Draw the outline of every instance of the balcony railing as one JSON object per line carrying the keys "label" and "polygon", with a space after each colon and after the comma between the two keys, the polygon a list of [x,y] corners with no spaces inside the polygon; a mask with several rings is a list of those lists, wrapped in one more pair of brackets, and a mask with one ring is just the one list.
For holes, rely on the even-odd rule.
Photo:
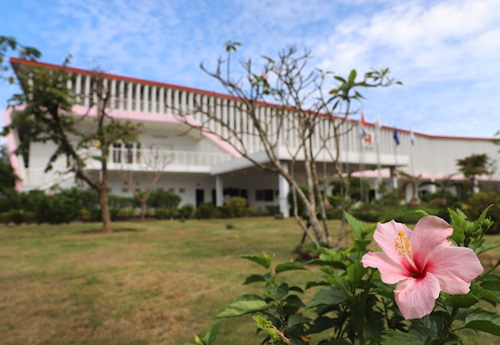
{"label": "balcony railing", "polygon": [[109,170],[127,170],[150,171],[163,171],[176,170],[189,167],[208,168],[212,166],[231,159],[231,155],[225,153],[211,152],[187,151],[180,151],[176,150],[148,148],[148,149],[132,147],[122,147],[118,148],[114,147],[111,150],[108,162]]}

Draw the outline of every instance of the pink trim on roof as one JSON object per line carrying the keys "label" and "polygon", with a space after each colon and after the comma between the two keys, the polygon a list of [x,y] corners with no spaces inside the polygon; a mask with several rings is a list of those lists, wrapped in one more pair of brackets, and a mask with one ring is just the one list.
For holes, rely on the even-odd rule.
{"label": "pink trim on roof", "polygon": [[[450,178],[452,180],[458,181],[462,181],[469,180],[464,175],[458,174],[452,176],[440,174],[416,174],[419,180],[429,180],[436,181]],[[358,177],[373,178],[378,178],[379,175],[377,171],[371,170],[365,171],[357,171],[352,173],[352,176]],[[477,176],[477,179],[481,181],[500,181],[500,176],[486,176]],[[380,171],[380,177],[386,179],[391,178],[390,174],[386,171]]]}
{"label": "pink trim on roof", "polygon": [[[9,156],[10,162],[14,172],[18,177],[15,183],[15,187],[18,192],[22,192],[23,188],[23,183],[21,179],[20,170],[20,160],[18,156],[12,153],[17,149],[17,145],[15,139],[14,134],[11,130],[6,137]],[[12,121],[12,115],[13,111],[18,110],[23,110],[26,106],[18,106],[16,107],[9,107],[5,110],[3,115],[4,117],[4,125],[9,126]]]}
{"label": "pink trim on roof", "polygon": [[[150,113],[136,112],[117,110],[108,110],[107,114],[112,117],[134,121],[140,121],[168,123],[177,123],[181,124],[185,122],[177,116],[168,114]],[[226,142],[222,140],[212,133],[202,129],[201,131],[203,135],[227,152],[235,157],[241,157],[241,154],[236,149]],[[72,110],[74,114],[96,116],[97,112],[96,108],[94,107],[89,110],[87,107],[81,106],[73,106]],[[197,127],[201,126],[201,124],[190,118],[186,118],[186,122],[190,125]]]}

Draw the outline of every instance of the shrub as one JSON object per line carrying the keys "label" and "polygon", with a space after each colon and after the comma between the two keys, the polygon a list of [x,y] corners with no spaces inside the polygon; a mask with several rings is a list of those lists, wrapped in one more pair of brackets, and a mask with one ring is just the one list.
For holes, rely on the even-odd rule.
{"label": "shrub", "polygon": [[8,224],[10,220],[9,219],[9,212],[0,212],[0,224]]}
{"label": "shrub", "polygon": [[158,219],[171,219],[177,216],[178,212],[175,208],[162,208],[160,209],[156,209],[155,212],[155,217]]}
{"label": "shrub", "polygon": [[136,217],[136,210],[133,208],[111,208],[110,211],[111,219],[114,221],[119,221],[128,220],[133,218]]}
{"label": "shrub", "polygon": [[197,208],[195,214],[196,218],[200,219],[217,218],[221,217],[222,216],[222,212],[214,205],[210,203],[201,203]]}
{"label": "shrub", "polygon": [[156,209],[163,208],[174,208],[176,209],[181,201],[181,197],[175,194],[166,191],[160,190],[156,190],[150,193],[147,203],[148,206]]}
{"label": "shrub", "polygon": [[239,217],[243,216],[247,203],[246,199],[242,197],[231,197],[226,200],[224,204],[227,211],[228,216],[232,218],[235,217]]}
{"label": "shrub", "polygon": [[83,208],[79,210],[78,217],[77,219],[84,222],[88,222],[92,219],[91,218],[92,215],[90,210],[86,208]]}
{"label": "shrub", "polygon": [[42,223],[46,222],[51,224],[68,223],[76,219],[79,213],[79,207],[73,198],[67,194],[54,194],[56,195],[47,196],[40,200],[36,212],[36,217],[38,222]]}
{"label": "shrub", "polygon": [[193,216],[195,208],[192,204],[185,204],[179,208],[178,213],[179,217],[180,217],[184,219],[189,219]]}
{"label": "shrub", "polygon": [[244,216],[247,217],[256,217],[261,215],[261,211],[258,208],[254,207],[247,207],[244,211]]}
{"label": "shrub", "polygon": [[280,213],[280,207],[277,205],[268,205],[266,206],[265,207],[266,211],[268,215],[273,216],[279,213]]}
{"label": "shrub", "polygon": [[479,192],[481,193],[476,193],[470,196],[467,202],[463,207],[464,211],[470,219],[474,219],[478,218],[482,211],[488,206],[493,204],[489,211],[487,215],[494,223],[492,227],[488,231],[489,234],[495,234],[500,233],[500,195],[491,192],[487,193],[483,192]]}
{"label": "shrub", "polygon": [[11,209],[8,214],[8,218],[9,222],[11,222],[17,225],[22,224],[24,220],[24,212],[23,210],[15,209]]}
{"label": "shrub", "polygon": [[235,227],[232,223],[228,223],[227,225],[226,223],[226,229],[229,230],[235,229]]}
{"label": "shrub", "polygon": [[117,209],[124,208],[131,208],[135,206],[135,198],[131,197],[127,197],[114,195],[108,195],[109,208],[113,208]]}

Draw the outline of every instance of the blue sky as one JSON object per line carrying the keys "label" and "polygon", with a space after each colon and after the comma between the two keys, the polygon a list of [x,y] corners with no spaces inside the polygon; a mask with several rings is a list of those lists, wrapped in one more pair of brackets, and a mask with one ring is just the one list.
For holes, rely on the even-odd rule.
{"label": "blue sky", "polygon": [[[388,67],[395,78],[402,81],[405,85],[367,91],[363,105],[367,122],[373,122],[378,111],[382,124],[428,134],[479,137],[492,137],[500,128],[500,0],[403,1],[395,0],[231,0],[145,0],[137,1],[115,0],[0,0],[1,13],[0,35],[14,36],[23,44],[36,47],[43,52],[42,62],[61,63],[68,54],[74,55],[71,66],[92,69],[97,66],[112,73],[210,90],[221,91],[220,87],[199,69],[200,62],[212,67],[224,50],[224,43],[229,40],[242,42],[241,56],[257,59],[262,55],[275,56],[281,49],[293,44],[311,50],[314,58],[310,65],[345,75],[353,67],[359,72]],[[10,95],[16,91],[16,87],[0,83],[0,107],[5,108]]]}

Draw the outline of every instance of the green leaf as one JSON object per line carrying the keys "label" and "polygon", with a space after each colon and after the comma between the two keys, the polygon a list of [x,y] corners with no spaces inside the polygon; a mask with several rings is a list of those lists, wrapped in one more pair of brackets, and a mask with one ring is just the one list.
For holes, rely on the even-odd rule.
{"label": "green leaf", "polygon": [[311,321],[311,319],[297,314],[293,314],[289,317],[288,322],[288,327],[290,328],[297,325],[307,323]]}
{"label": "green leaf", "polygon": [[456,308],[468,308],[475,304],[479,302],[479,298],[477,297],[473,294],[469,292],[468,294],[464,295],[449,295],[445,293],[442,293],[443,298],[443,302],[447,305]]}
{"label": "green leaf", "polygon": [[274,300],[277,301],[282,301],[288,293],[289,291],[288,284],[284,283],[277,287],[275,287],[271,285],[267,285],[265,289],[268,296]]}
{"label": "green leaf", "polygon": [[354,83],[355,79],[357,75],[356,69],[355,71],[354,69],[352,70],[351,71],[349,75],[349,83],[352,83],[350,84]]}
{"label": "green leaf", "polygon": [[257,324],[257,328],[258,328],[268,335],[274,340],[280,342],[289,343],[289,340],[284,337],[283,333],[282,333],[273,325],[271,321],[269,321],[258,315],[257,315],[253,317]]}
{"label": "green leaf", "polygon": [[304,266],[298,263],[294,262],[285,262],[287,263],[282,263],[277,265],[275,269],[276,274],[278,274],[282,272],[293,270],[307,270]]}
{"label": "green leaf", "polygon": [[359,238],[362,239],[364,238],[363,233],[364,227],[362,223],[357,219],[348,213],[346,212],[344,212],[345,217],[350,227]]}
{"label": "green leaf", "polygon": [[494,293],[485,289],[478,285],[472,282],[471,287],[471,292],[475,294],[477,296],[495,306],[500,303],[500,297],[498,296]]}
{"label": "green leaf", "polygon": [[350,265],[347,269],[347,273],[348,281],[352,284],[359,282],[362,278],[366,270],[361,263],[362,262],[357,262],[355,263]]}
{"label": "green leaf", "polygon": [[253,274],[247,277],[246,278],[243,284],[244,285],[245,285],[256,282],[265,282],[266,280],[266,279],[263,275]]}
{"label": "green leaf", "polygon": [[247,255],[243,255],[239,257],[246,259],[247,259],[256,263],[262,266],[267,269],[269,269],[271,264],[271,260],[272,260],[271,256],[270,256],[265,253],[263,253],[263,256]]}
{"label": "green leaf", "polygon": [[382,336],[383,341],[380,343],[383,345],[415,345],[424,344],[424,342],[415,336],[411,334],[402,332],[398,330],[389,330],[386,334]]}
{"label": "green leaf", "polygon": [[335,260],[331,260],[313,259],[315,260],[308,261],[307,264],[310,265],[315,265],[328,266],[339,269],[345,269],[346,267],[344,263],[340,261]]}
{"label": "green leaf", "polygon": [[488,212],[494,205],[492,204],[490,205],[484,209],[480,216],[476,221],[477,222],[481,222],[485,220],[486,218],[486,216]]}
{"label": "green leaf", "polygon": [[237,300],[229,305],[230,306],[217,315],[216,318],[227,318],[231,317],[238,316],[250,313],[267,309],[267,304],[260,296],[254,295],[243,295]]}
{"label": "green leaf", "polygon": [[487,251],[500,247],[500,244],[483,244],[478,247],[474,249],[475,254],[478,255]]}
{"label": "green leaf", "polygon": [[449,208],[448,209],[452,223],[453,229],[453,233],[451,237],[457,244],[459,244],[463,242],[465,238],[465,230],[467,223],[467,221],[461,216],[456,212]]}
{"label": "green leaf", "polygon": [[414,212],[417,213],[424,215],[422,216],[429,216],[429,215],[425,210],[419,209]]}
{"label": "green leaf", "polygon": [[465,327],[468,328],[477,330],[500,336],[500,316],[495,313],[484,310],[485,309],[478,308],[471,313],[466,316],[465,321]]}
{"label": "green leaf", "polygon": [[360,252],[365,252],[367,247],[372,241],[370,240],[356,240],[358,239],[354,240],[354,245],[355,249],[359,251]]}
{"label": "green leaf", "polygon": [[212,345],[215,340],[216,336],[217,335],[222,324],[221,320],[210,327],[206,332],[202,339],[204,343],[204,345]]}
{"label": "green leaf", "polygon": [[347,296],[343,291],[337,288],[330,287],[319,291],[309,303],[308,302],[307,308],[312,308],[323,305],[336,305],[341,303],[346,300]]}
{"label": "green leaf", "polygon": [[490,276],[486,276],[484,280],[480,285],[483,289],[495,292],[496,293],[500,293],[500,277],[493,275],[488,275]]}

